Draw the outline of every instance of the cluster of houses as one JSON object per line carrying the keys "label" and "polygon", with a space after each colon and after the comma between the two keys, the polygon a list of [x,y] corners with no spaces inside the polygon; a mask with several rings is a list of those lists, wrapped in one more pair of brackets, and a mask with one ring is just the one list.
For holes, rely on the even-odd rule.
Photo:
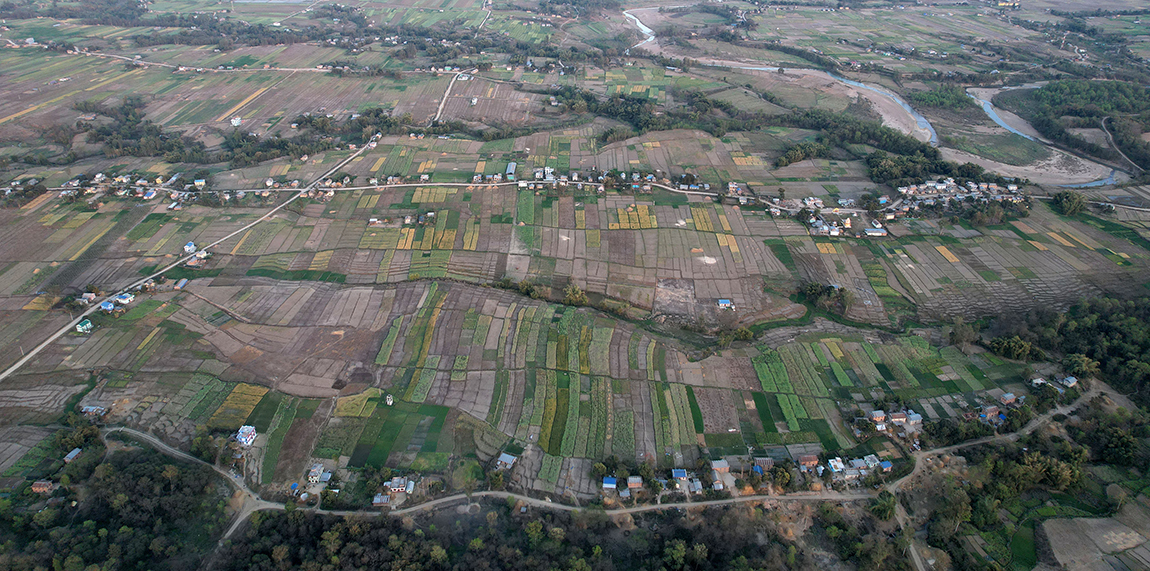
{"label": "cluster of houses", "polygon": [[873,410],[867,417],[875,426],[876,431],[881,432],[886,432],[894,428],[913,431],[917,430],[923,423],[923,419],[922,415],[910,409],[906,409],[908,410],[888,413],[882,410]]}
{"label": "cluster of houses", "polygon": [[402,476],[395,476],[387,483],[385,491],[378,492],[373,498],[372,507],[386,507],[397,503],[395,496],[399,494],[403,494],[408,497],[414,492],[416,484],[416,480]]}
{"label": "cluster of houses", "polygon": [[1075,376],[1068,376],[1061,379],[1057,379],[1053,382],[1050,382],[1042,378],[1036,378],[1030,381],[1031,387],[1038,388],[1045,385],[1050,386],[1061,394],[1064,393],[1066,388],[1072,388],[1077,386],[1079,381]]}
{"label": "cluster of houses", "polygon": [[[1010,392],[1005,392],[992,401],[981,406],[978,411],[966,411],[962,416],[964,420],[976,420],[996,426],[1005,422],[1007,410],[1021,406],[1026,399],[1025,395],[1020,396]],[[1064,391],[1063,387],[1072,387],[1077,385],[1078,381],[1075,377],[1067,377],[1059,381],[1055,381],[1059,384],[1048,383],[1045,379],[1038,378],[1031,381],[1031,386],[1038,387],[1048,384],[1060,392]]]}
{"label": "cluster of houses", "polygon": [[[833,479],[849,482],[863,478],[876,471],[889,472],[893,469],[893,463],[888,460],[880,460],[875,454],[870,454],[863,457],[845,460],[839,457],[832,458],[827,461],[827,466],[831,471]],[[816,470],[821,477],[823,473],[823,466],[816,464]]]}
{"label": "cluster of houses", "polygon": [[923,184],[898,187],[898,192],[904,198],[897,211],[905,214],[924,206],[932,206],[938,204],[945,204],[950,201],[963,201],[970,199],[983,203],[996,202],[1019,203],[1025,201],[1025,196],[1016,184],[1009,184],[1003,189],[996,183],[976,183],[969,180],[964,186],[957,184],[953,177],[938,181],[928,181]]}
{"label": "cluster of houses", "polygon": [[[671,469],[671,479],[655,479],[664,489],[681,491],[692,495],[701,494],[709,488],[718,491],[724,490],[727,486],[728,475],[730,471],[730,463],[724,459],[710,461],[711,483],[708,487],[697,475],[684,469]],[[625,478],[620,478],[613,476],[607,476],[603,478],[601,486],[603,493],[616,493],[620,499],[626,499],[631,497],[646,485],[642,476],[631,475]],[[752,469],[762,475],[773,466],[773,458],[756,458]]]}
{"label": "cluster of houses", "polygon": [[89,180],[74,179],[63,184],[64,189],[60,195],[64,197],[80,194],[92,196],[88,200],[94,200],[107,195],[122,197],[129,196],[148,201],[164,193],[168,193],[171,198],[180,202],[189,198],[192,189],[201,190],[206,184],[206,180],[199,179],[190,184],[185,184],[182,189],[174,188],[182,173],[177,173],[169,177],[158,176],[154,179],[144,178],[135,178],[130,175],[121,175],[110,177],[101,172],[94,175]]}

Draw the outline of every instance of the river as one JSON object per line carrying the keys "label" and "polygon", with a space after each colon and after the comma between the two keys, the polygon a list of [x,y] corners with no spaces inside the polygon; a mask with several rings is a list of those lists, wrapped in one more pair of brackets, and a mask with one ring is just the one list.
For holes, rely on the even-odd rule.
{"label": "river", "polygon": [[[823,70],[805,70],[824,74],[833,80],[856,88],[865,89],[883,96],[893,101],[903,109],[913,118],[919,128],[929,132],[931,145],[938,147],[939,137],[932,124],[898,95],[884,88],[845,78]],[[971,94],[967,94],[981,104],[982,109],[993,122],[1010,132],[1055,149],[1050,144],[1023,133],[1006,123],[998,114],[994,105]],[[640,8],[622,12],[646,38],[631,47],[636,48],[655,41],[656,37],[654,30],[647,26],[631,12]],[[1056,185],[1066,188],[1089,188],[1116,184],[1117,170],[1112,170],[1107,178],[1084,183],[1068,185]],[[730,62],[721,64],[700,62],[701,65],[758,71],[777,72],[779,67],[734,65]]]}
{"label": "river", "polygon": [[[829,78],[844,84],[874,92],[890,99],[906,111],[915,121],[917,126],[930,134],[930,144],[937,147],[939,143],[938,134],[929,120],[915,110],[904,100],[896,94],[886,89],[861,82],[844,78],[835,74],[821,70],[807,70],[826,74]],[[622,12],[638,29],[647,38],[631,47],[636,48],[654,41],[656,37],[654,32],[629,10]],[[733,65],[729,63],[723,64],[713,64],[701,63],[699,64],[715,67],[726,67],[745,70],[777,72],[779,67]]]}

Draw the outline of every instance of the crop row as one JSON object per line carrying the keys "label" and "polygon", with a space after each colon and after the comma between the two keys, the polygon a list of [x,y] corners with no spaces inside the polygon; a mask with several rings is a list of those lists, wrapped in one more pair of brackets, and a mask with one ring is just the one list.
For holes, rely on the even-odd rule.
{"label": "crop row", "polygon": [[805,345],[781,347],[779,352],[785,364],[794,388],[789,391],[779,391],[809,395],[828,396],[829,393],[823,381],[823,371],[814,369],[813,359],[809,352],[810,348]]}
{"label": "crop row", "polygon": [[401,315],[393,320],[391,325],[378,353],[374,363],[381,365],[385,365],[389,362],[390,356],[403,324],[404,316]]}
{"label": "crop row", "polygon": [[810,344],[811,349],[813,352],[819,364],[824,367],[829,366],[829,363],[823,351],[820,343],[816,342]]}
{"label": "crop row", "polygon": [[438,363],[440,359],[440,355],[429,355],[426,361],[427,366],[418,372],[418,378],[415,384],[409,389],[409,393],[406,400],[414,402],[423,402],[426,398],[431,388],[437,372]]}
{"label": "crop row", "polygon": [[831,366],[832,371],[836,379],[841,386],[848,387],[852,387],[855,385],[838,362],[833,362]]}
{"label": "crop row", "polygon": [[969,363],[958,349],[953,346],[948,346],[940,351],[941,355],[971,391],[976,391],[983,390],[985,387],[981,381],[971,372]]}
{"label": "crop row", "polygon": [[806,415],[801,402],[796,395],[790,394],[777,394],[776,399],[786,421],[788,428],[791,432],[796,432],[800,430],[799,419],[799,411],[801,411],[804,418]]}
{"label": "crop row", "polygon": [[764,391],[769,392],[793,392],[787,373],[786,367],[779,353],[775,351],[767,351],[753,359],[753,365]]}
{"label": "crop row", "polygon": [[597,456],[603,453],[606,440],[611,391],[610,381],[602,378],[596,378],[592,380],[591,397],[591,425],[588,448],[588,455]]}
{"label": "crop row", "polygon": [[614,422],[612,440],[612,454],[617,455],[620,459],[629,460],[633,458],[635,453],[634,412],[627,410],[617,410],[614,415]]}
{"label": "crop row", "polygon": [[552,483],[557,483],[562,465],[563,461],[562,457],[546,454],[545,453],[539,473],[539,478]]}
{"label": "crop row", "polygon": [[578,433],[580,425],[580,392],[578,388],[579,383],[576,379],[574,388],[569,389],[569,397],[567,403],[566,421],[561,442],[560,451],[560,455],[566,457],[570,457],[575,455],[576,443],[580,440],[585,441],[585,434],[581,439]]}
{"label": "crop row", "polygon": [[278,458],[283,441],[294,419],[298,400],[294,398],[285,398],[281,402],[269,425],[268,434],[268,444],[264,456],[261,471],[262,483],[267,484],[273,482],[275,468],[278,462]]}

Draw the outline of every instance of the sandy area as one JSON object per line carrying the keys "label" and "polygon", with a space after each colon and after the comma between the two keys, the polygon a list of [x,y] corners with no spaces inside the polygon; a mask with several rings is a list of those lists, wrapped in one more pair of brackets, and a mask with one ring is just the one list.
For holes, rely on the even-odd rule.
{"label": "sandy area", "polygon": [[[940,147],[943,158],[961,163],[970,162],[1005,176],[1026,178],[1038,184],[1047,184],[1058,185],[1086,183],[1107,178],[1112,171],[1111,167],[1085,160],[1053,148],[1049,158],[1024,166],[1015,166],[987,159],[965,152],[950,148]],[[1123,173],[1118,173],[1115,180],[1122,182]]]}

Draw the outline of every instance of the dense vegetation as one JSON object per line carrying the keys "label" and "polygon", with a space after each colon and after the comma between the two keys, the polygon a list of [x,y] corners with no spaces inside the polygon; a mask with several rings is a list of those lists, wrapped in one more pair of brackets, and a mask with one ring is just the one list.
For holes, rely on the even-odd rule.
{"label": "dense vegetation", "polygon": [[[1123,502],[1124,493],[1103,492],[1097,485],[1087,486],[1086,464],[1093,463],[1120,467],[1146,465],[1146,451],[1137,441],[1150,433],[1149,420],[1143,412],[1120,408],[1100,395],[1074,411],[1073,417],[1054,415],[1054,421],[1064,423],[1066,433],[1038,431],[1022,436],[1018,442],[999,441],[960,450],[971,467],[961,479],[949,477],[925,490],[920,489],[915,493],[930,495],[931,516],[928,525],[928,543],[948,551],[957,569],[996,570],[1010,567],[1011,559],[1018,566],[1018,551],[1012,550],[1018,540],[1017,532],[1023,525],[1034,529],[1044,519],[1061,515],[1087,515],[1104,516],[1115,512]],[[972,535],[986,538],[985,550],[992,556],[985,559],[966,547],[962,539]],[[962,425],[981,428],[967,436],[973,437],[990,434],[994,430],[984,423],[973,421]],[[1053,388],[1045,387],[1042,395],[1057,394]],[[1065,399],[1078,397],[1068,390]]]}
{"label": "dense vegetation", "polygon": [[918,106],[938,108],[957,111],[976,106],[974,100],[967,96],[964,89],[955,85],[943,85],[929,91],[913,92],[907,94],[907,99]]}
{"label": "dense vegetation", "polygon": [[192,163],[205,164],[227,162],[234,169],[285,156],[294,157],[330,149],[335,146],[335,139],[304,136],[285,139],[277,135],[263,138],[236,130],[226,133],[220,152],[209,152],[202,142],[168,133],[144,116],[145,101],[138,97],[128,97],[119,106],[111,107],[89,102],[81,102],[76,105],[77,110],[112,118],[112,123],[79,121],[80,129],[87,132],[90,142],[102,143],[104,154],[109,157],[135,156],[139,157],[160,156],[168,163]]}
{"label": "dense vegetation", "polygon": [[1045,137],[1066,146],[1107,160],[1120,161],[1121,157],[1114,149],[1088,141],[1069,132],[1068,128],[1105,128],[1113,138],[1115,146],[1133,162],[1143,169],[1150,169],[1150,145],[1141,139],[1141,134],[1150,128],[1150,90],[1137,84],[1113,81],[1063,80],[1052,82],[1037,90],[1004,92],[995,98],[996,102],[1023,116]]}
{"label": "dense vegetation", "polygon": [[317,568],[331,564],[340,569],[474,569],[573,570],[654,569],[683,570],[738,569],[755,570],[816,569],[818,564],[794,544],[781,538],[769,513],[751,508],[711,509],[690,519],[676,510],[636,516],[636,526],[624,531],[601,511],[588,510],[571,515],[558,512],[537,512],[531,507],[527,517],[509,503],[483,504],[480,515],[460,516],[453,510],[407,522],[399,518],[341,519],[302,512],[253,514],[248,531],[227,548],[221,558],[222,569],[265,570],[296,568]]}
{"label": "dense vegetation", "polygon": [[1075,305],[1066,312],[1033,311],[1023,319],[1012,319],[1002,324],[1007,333],[1014,334],[1038,346],[1067,355],[1083,355],[1096,362],[1103,377],[1122,392],[1135,392],[1134,398],[1142,403],[1150,403],[1150,308],[1150,298],[1126,301],[1104,298],[1092,298]]}
{"label": "dense vegetation", "polygon": [[77,428],[61,430],[54,438],[51,453],[55,459],[77,446],[86,450],[81,457],[48,477],[60,485],[48,500],[30,491],[29,482],[24,482],[11,497],[0,501],[0,569],[83,569],[90,568],[132,570],[192,570],[199,567],[203,554],[214,545],[214,537],[222,530],[224,493],[216,474],[206,467],[183,465],[150,450],[130,450],[113,453],[105,459],[96,427],[77,424]]}

